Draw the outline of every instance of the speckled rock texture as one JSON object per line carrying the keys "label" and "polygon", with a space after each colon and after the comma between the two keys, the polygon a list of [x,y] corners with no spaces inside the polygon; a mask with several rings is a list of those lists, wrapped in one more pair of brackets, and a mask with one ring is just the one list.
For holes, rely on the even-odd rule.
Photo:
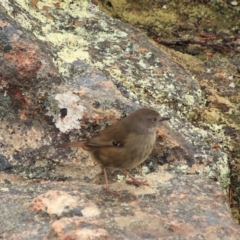
{"label": "speckled rock texture", "polygon": [[[0,5],[0,137],[0,189],[1,195],[0,238],[5,239],[204,239],[239,239],[239,227],[234,224],[227,209],[226,200],[223,195],[229,185],[228,152],[222,148],[214,148],[216,144],[227,145],[228,140],[218,128],[211,126],[205,129],[193,125],[186,117],[196,109],[204,107],[205,99],[197,81],[168,55],[162,51],[136,29],[121,22],[108,17],[87,1],[56,2],[48,1],[13,1],[4,0]],[[100,166],[96,165],[83,149],[56,149],[54,145],[88,138],[122,118],[141,106],[147,106],[158,110],[162,116],[171,116],[170,122],[162,124],[159,129],[156,145],[152,154],[143,165],[131,172],[135,175],[143,176],[151,185],[139,188],[126,185],[124,175],[118,170],[108,170],[111,188],[120,192],[120,197],[107,196],[101,187],[104,182]]]}
{"label": "speckled rock texture", "polygon": [[62,182],[25,180],[11,175],[0,174],[1,211],[0,228],[1,239],[103,239],[208,239],[239,239],[240,235],[239,226],[233,222],[225,203],[225,199],[218,185],[214,181],[204,179],[199,176],[176,176],[167,172],[148,174],[148,181],[152,182],[150,186],[139,188],[127,185],[123,182],[119,183],[114,183],[111,187],[121,192],[121,196],[117,198],[106,194],[101,187],[97,185],[90,187],[86,183],[75,181]]}

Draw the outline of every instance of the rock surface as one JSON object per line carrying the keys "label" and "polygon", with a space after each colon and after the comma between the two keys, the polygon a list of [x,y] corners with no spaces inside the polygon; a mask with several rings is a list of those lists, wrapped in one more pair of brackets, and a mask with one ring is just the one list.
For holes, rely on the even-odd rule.
{"label": "rock surface", "polygon": [[1,188],[1,220],[1,239],[27,239],[51,239],[239,239],[240,235],[239,226],[233,222],[225,205],[225,199],[218,185],[214,181],[204,179],[199,176],[176,176],[167,172],[159,172],[146,175],[150,186],[139,188],[125,184],[124,182],[111,184],[112,188],[120,192],[121,196],[117,198],[106,194],[99,185],[91,186],[85,183],[76,181],[59,182],[26,180],[5,174],[0,174]]}
{"label": "rock surface", "polygon": [[[228,152],[214,147],[217,144],[227,145],[227,140],[222,132],[215,133],[215,128],[202,129],[194,125],[185,117],[196,109],[204,107],[205,99],[197,81],[169,56],[152,43],[139,31],[119,21],[111,19],[98,10],[96,6],[85,1],[75,2],[48,3],[44,1],[31,2],[30,6],[24,1],[13,2],[5,0],[0,6],[1,43],[0,68],[0,140],[1,154],[0,169],[9,172],[0,174],[0,189],[2,198],[0,222],[0,236],[4,239],[37,239],[211,239],[239,239],[239,226],[234,224],[227,209],[223,195],[229,183]],[[108,171],[112,188],[121,192],[121,196],[117,198],[106,195],[101,186],[104,182],[100,167],[95,165],[83,149],[55,149],[54,145],[64,142],[84,139],[100,131],[107,125],[112,124],[141,105],[148,106],[156,109],[163,115],[171,116],[171,121],[162,125],[159,130],[156,146],[153,153],[140,170],[133,170],[134,174],[144,174],[151,186],[139,188],[126,185],[123,180],[124,176],[118,171]],[[181,176],[175,173],[190,174]]]}

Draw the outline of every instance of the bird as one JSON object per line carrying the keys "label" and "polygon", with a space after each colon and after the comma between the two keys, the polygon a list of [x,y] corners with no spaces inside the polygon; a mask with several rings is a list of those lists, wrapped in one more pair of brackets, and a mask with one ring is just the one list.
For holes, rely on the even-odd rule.
{"label": "bird", "polygon": [[96,162],[100,164],[103,170],[105,179],[105,185],[104,189],[109,193],[115,195],[120,195],[115,191],[110,189],[109,186],[106,168],[114,168],[121,169],[125,174],[129,176],[131,180],[127,180],[127,184],[132,184],[136,186],[148,185],[146,181],[139,180],[133,177],[127,170],[134,168],[146,160],[152,151],[154,147],[156,139],[156,134],[159,122],[169,120],[169,117],[161,117],[157,111],[147,108],[140,108],[116,123],[106,128],[97,135],[85,141],[65,143],[55,146],[59,148],[80,147],[89,152],[91,156]]}

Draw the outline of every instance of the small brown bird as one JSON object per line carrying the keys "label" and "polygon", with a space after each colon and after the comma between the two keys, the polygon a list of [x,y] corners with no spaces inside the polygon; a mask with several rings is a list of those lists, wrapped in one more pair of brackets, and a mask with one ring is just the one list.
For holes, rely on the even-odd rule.
{"label": "small brown bird", "polygon": [[106,184],[105,190],[110,193],[115,195],[119,195],[118,193],[110,189],[108,185],[108,180],[106,170],[107,167],[119,168],[133,180],[126,183],[137,185],[135,186],[148,185],[145,181],[140,181],[134,178],[126,169],[131,169],[142,163],[150,154],[155,144],[156,138],[156,133],[158,122],[168,120],[171,118],[165,117],[160,117],[159,113],[154,110],[143,108],[135,111],[122,120],[111,126],[105,129],[99,134],[86,141],[76,142],[63,144],[56,146],[60,148],[75,147],[81,147],[90,153],[94,160],[102,166],[104,173]]}

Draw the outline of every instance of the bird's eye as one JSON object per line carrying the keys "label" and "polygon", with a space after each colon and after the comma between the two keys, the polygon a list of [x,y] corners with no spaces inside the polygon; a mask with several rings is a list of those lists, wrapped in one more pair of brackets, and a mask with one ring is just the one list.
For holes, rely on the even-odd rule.
{"label": "bird's eye", "polygon": [[158,119],[154,118],[153,117],[152,122],[156,122],[157,120]]}

